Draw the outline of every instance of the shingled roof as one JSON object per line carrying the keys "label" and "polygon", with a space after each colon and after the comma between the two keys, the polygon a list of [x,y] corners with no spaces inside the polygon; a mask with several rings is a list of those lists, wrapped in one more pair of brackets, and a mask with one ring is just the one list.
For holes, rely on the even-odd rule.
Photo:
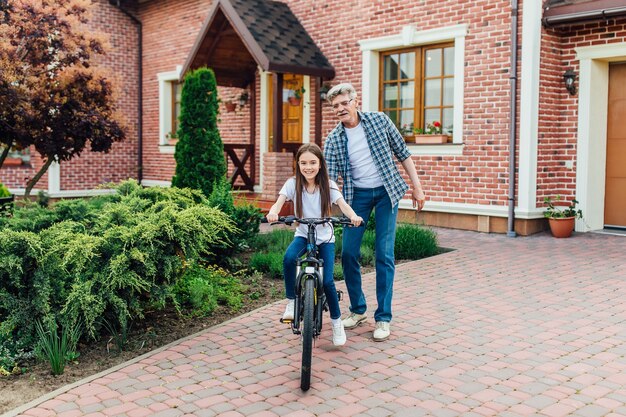
{"label": "shingled roof", "polygon": [[218,84],[243,87],[253,79],[257,64],[264,70],[280,73],[290,73],[317,76],[328,79],[334,78],[335,73],[334,69],[293,13],[286,3],[268,0],[216,0],[209,15],[204,23],[183,69],[183,74],[190,70],[206,65],[215,71]]}

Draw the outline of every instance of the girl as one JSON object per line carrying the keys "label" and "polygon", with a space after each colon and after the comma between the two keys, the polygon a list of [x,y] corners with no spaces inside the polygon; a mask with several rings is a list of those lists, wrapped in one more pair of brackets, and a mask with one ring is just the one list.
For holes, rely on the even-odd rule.
{"label": "girl", "polygon": [[[279,193],[279,197],[266,216],[269,223],[278,221],[278,214],[287,199],[293,201],[296,218],[317,218],[331,216],[331,204],[337,204],[343,213],[358,227],[363,221],[344,200],[335,182],[329,180],[326,164],[320,147],[313,143],[301,145],[296,155],[297,164],[295,177],[288,179]],[[336,290],[333,277],[335,250],[333,229],[330,225],[324,224],[316,228],[319,253],[324,262],[323,279],[323,284],[329,307],[332,325],[333,336],[332,340],[335,346],[345,345],[346,335],[341,319],[341,314]],[[288,301],[282,320],[294,320],[294,311],[296,268],[296,260],[306,252],[307,225],[299,225],[296,230],[294,239],[286,251],[283,261],[283,266],[286,294]]]}

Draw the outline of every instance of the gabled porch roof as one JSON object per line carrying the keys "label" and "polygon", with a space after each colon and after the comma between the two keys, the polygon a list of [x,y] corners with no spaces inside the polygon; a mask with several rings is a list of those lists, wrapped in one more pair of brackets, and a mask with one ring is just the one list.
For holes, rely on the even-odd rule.
{"label": "gabled porch roof", "polygon": [[329,79],[334,78],[335,72],[333,68],[290,9],[287,4],[269,0],[216,0],[211,11],[206,19],[183,67],[181,78],[187,71],[203,66],[208,66],[214,70],[218,85],[244,88],[254,79],[257,66],[267,71],[308,75]]}

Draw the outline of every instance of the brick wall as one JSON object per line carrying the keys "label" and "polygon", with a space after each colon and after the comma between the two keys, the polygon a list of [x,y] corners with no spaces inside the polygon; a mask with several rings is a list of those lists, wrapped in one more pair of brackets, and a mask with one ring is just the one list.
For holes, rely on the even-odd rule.
{"label": "brick wall", "polygon": [[[109,71],[108,77],[114,82],[116,88],[117,104],[122,123],[126,128],[126,141],[114,144],[108,154],[90,152],[89,147],[79,157],[61,165],[61,190],[73,190],[92,189],[103,183],[110,182],[117,182],[130,178],[137,178],[138,166],[138,133],[137,129],[138,111],[138,53],[137,49],[138,29],[131,19],[117,8],[110,5],[108,0],[94,0],[90,23],[90,27],[108,37],[109,48],[105,56],[98,57],[95,61],[96,65]],[[47,188],[47,184],[41,182],[38,187]]]}
{"label": "brick wall", "polygon": [[[542,54],[541,91],[539,130],[537,190],[537,201],[541,206],[545,196],[561,195],[568,201],[575,198],[576,184],[576,153],[578,113],[578,95],[572,96],[564,89],[563,74],[566,69],[572,69],[579,75],[579,68],[575,53],[575,48],[589,46],[626,42],[626,17],[602,22],[586,23],[548,29],[544,31],[542,39]],[[574,161],[573,168],[566,168],[567,161]],[[577,87],[580,81],[576,79]]]}
{"label": "brick wall", "polygon": [[[349,5],[333,1],[329,2],[290,0],[289,5],[335,68],[336,76],[332,83],[351,82],[361,92],[361,52],[356,41],[401,33],[402,26],[413,25],[420,31],[464,23],[468,25],[465,56],[465,81],[464,156],[431,157],[427,156],[414,157],[424,187],[431,201],[492,205],[507,205],[508,179],[501,175],[508,165],[510,12],[510,1],[485,0],[472,2],[456,2],[356,1]],[[337,124],[332,113],[325,108],[323,128],[324,136]]]}
{"label": "brick wall", "polygon": [[264,169],[263,176],[264,186],[261,198],[264,200],[275,201],[278,195],[287,178],[293,176],[293,156],[291,153],[271,152],[267,152],[263,154]]}
{"label": "brick wall", "polygon": [[144,81],[143,92],[144,102],[143,141],[144,179],[170,181],[174,173],[175,166],[173,155],[159,153],[159,89],[157,75],[158,73],[175,71],[178,65],[183,65],[199,32],[201,26],[211,7],[211,0],[154,0],[141,5],[139,17],[143,25],[144,40],[143,47],[143,75]]}

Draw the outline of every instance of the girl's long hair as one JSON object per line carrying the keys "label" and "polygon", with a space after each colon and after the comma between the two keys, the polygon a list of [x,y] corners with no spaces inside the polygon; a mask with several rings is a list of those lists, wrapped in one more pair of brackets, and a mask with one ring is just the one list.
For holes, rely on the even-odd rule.
{"label": "girl's long hair", "polygon": [[306,180],[300,170],[299,161],[302,154],[306,152],[310,152],[319,159],[320,165],[319,171],[315,178],[315,185],[320,189],[321,203],[321,217],[331,216],[330,184],[327,167],[321,148],[314,143],[308,143],[301,146],[298,150],[296,156],[296,173],[295,177],[296,181],[295,188],[296,200],[295,204],[296,216],[301,218],[303,214],[302,205],[302,194],[305,189]]}

